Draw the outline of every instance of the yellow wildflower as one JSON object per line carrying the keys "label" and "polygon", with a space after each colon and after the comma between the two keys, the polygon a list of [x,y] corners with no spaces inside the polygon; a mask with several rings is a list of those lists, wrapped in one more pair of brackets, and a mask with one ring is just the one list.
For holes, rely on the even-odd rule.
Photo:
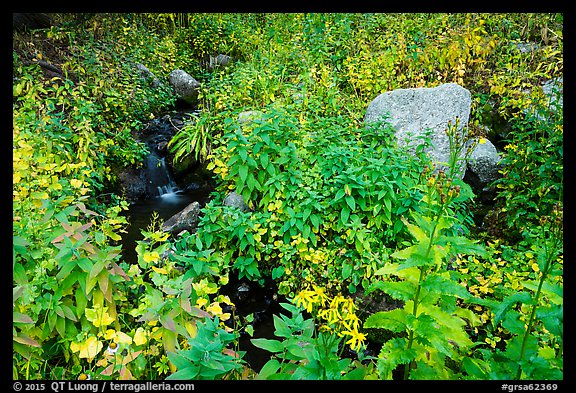
{"label": "yellow wildflower", "polygon": [[364,345],[364,342],[366,338],[366,335],[357,331],[358,330],[351,330],[353,331],[348,331],[342,332],[346,335],[350,335],[350,339],[346,341],[346,344],[349,344],[351,349],[355,350],[356,351]]}

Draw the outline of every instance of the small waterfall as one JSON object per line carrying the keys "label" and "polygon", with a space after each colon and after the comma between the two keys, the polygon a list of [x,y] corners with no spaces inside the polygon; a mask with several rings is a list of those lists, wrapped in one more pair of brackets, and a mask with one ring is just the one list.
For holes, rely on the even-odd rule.
{"label": "small waterfall", "polygon": [[165,157],[159,157],[155,152],[149,154],[146,160],[147,169],[150,191],[151,194],[156,193],[160,197],[165,197],[173,195],[181,191],[173,180],[169,171],[165,163]]}

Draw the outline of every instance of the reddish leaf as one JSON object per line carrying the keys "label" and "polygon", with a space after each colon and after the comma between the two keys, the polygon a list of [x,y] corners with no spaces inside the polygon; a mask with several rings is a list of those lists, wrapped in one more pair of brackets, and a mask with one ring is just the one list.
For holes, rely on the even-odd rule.
{"label": "reddish leaf", "polygon": [[13,340],[22,344],[23,344],[40,348],[41,346],[38,342],[34,340],[27,336],[20,334],[22,335],[17,336],[13,336]]}

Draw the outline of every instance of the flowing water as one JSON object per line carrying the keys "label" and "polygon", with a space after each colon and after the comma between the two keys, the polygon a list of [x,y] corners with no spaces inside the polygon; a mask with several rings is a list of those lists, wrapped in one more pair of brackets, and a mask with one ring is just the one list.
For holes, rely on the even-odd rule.
{"label": "flowing water", "polygon": [[[122,246],[124,259],[129,263],[137,263],[136,242],[143,239],[142,230],[146,230],[151,222],[152,215],[156,212],[161,219],[165,221],[185,208],[191,203],[197,201],[203,206],[208,202],[211,189],[193,185],[188,185],[183,191],[174,181],[169,168],[166,164],[164,157],[160,157],[157,153],[153,152],[148,155],[145,161],[146,172],[148,181],[147,187],[152,197],[132,202],[126,215],[130,225],[127,231],[123,236]],[[270,359],[270,352],[258,348],[252,345],[250,338],[274,338],[274,325],[272,315],[282,311],[276,299],[276,290],[270,282],[262,288],[255,283],[231,277],[229,284],[223,287],[221,292],[229,296],[236,306],[236,315],[243,317],[249,314],[254,314],[254,336],[250,336],[242,330],[239,340],[239,349],[245,352],[244,358],[254,371],[260,371],[261,367]]]}
{"label": "flowing water", "polygon": [[145,158],[146,177],[148,181],[147,187],[152,197],[132,202],[126,215],[130,225],[127,232],[123,237],[123,254],[128,263],[137,263],[137,255],[135,249],[137,241],[143,238],[141,231],[147,229],[151,222],[152,215],[156,212],[161,220],[165,221],[185,208],[191,203],[197,201],[203,206],[207,201],[211,190],[195,185],[188,185],[184,191],[175,182],[169,168],[166,164],[165,159],[153,151]]}

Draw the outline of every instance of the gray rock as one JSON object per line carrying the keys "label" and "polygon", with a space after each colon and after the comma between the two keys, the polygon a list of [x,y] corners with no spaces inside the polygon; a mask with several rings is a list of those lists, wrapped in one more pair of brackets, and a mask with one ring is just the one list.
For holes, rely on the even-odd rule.
{"label": "gray rock", "polygon": [[239,123],[241,124],[245,124],[249,123],[255,119],[262,117],[262,112],[258,111],[252,110],[250,111],[246,111],[239,113],[238,118]]}
{"label": "gray rock", "polygon": [[161,81],[157,78],[155,74],[150,71],[146,66],[140,63],[136,63],[136,67],[137,69],[140,73],[143,78],[148,79],[151,81],[151,85],[154,89],[155,88],[159,86],[162,85]]}
{"label": "gray rock", "polygon": [[[382,93],[369,104],[364,119],[365,124],[385,120],[396,130],[395,134],[399,147],[406,147],[410,154],[414,154],[416,147],[423,143],[421,138],[430,132],[431,146],[425,149],[425,152],[438,167],[446,167],[450,156],[450,144],[446,131],[449,123],[455,124],[457,117],[459,121],[458,133],[461,137],[468,122],[471,103],[471,95],[468,90],[455,83],[448,83],[432,88],[419,88],[399,89]],[[460,176],[465,175],[462,170]]]}
{"label": "gray rock", "polygon": [[542,86],[542,89],[549,102],[548,106],[551,111],[562,111],[563,107],[563,77],[547,80]]}
{"label": "gray rock", "polygon": [[142,168],[136,168],[133,166],[129,166],[123,168],[117,169],[116,175],[120,183],[120,187],[128,201],[134,201],[147,198],[151,196],[148,190],[147,183],[147,178],[145,170]]}
{"label": "gray rock", "polygon": [[539,49],[540,47],[539,45],[533,42],[519,42],[515,44],[515,48],[522,53],[526,53],[535,51]]}
{"label": "gray rock", "polygon": [[219,66],[226,66],[232,61],[232,57],[227,55],[221,54],[216,55],[218,56],[210,56],[209,61],[209,68],[213,69]]}
{"label": "gray rock", "polygon": [[[484,143],[478,143],[472,152],[469,158],[467,169],[477,176],[478,179],[482,186],[485,186],[499,178],[500,175],[498,171],[500,168],[500,156],[495,146],[489,140],[484,138]],[[476,137],[473,141],[479,141]],[[469,143],[473,143],[471,140]]]}
{"label": "gray rock", "polygon": [[193,234],[196,230],[199,222],[199,215],[201,210],[200,205],[197,201],[194,201],[181,211],[170,218],[164,222],[162,229],[165,232],[169,232],[174,235],[175,235],[185,230]]}
{"label": "gray rock", "polygon": [[178,69],[171,72],[169,77],[169,81],[175,92],[177,96],[186,102],[193,105],[197,102],[198,94],[198,89],[202,85],[186,72]]}
{"label": "gray rock", "polygon": [[245,203],[241,195],[233,191],[234,192],[231,192],[224,198],[223,203],[224,206],[230,206],[235,207],[244,212],[248,211],[250,210],[249,206]]}
{"label": "gray rock", "polygon": [[[562,77],[549,80],[545,82],[540,86],[545,97],[544,107],[530,106],[522,111],[527,115],[533,115],[537,119],[541,121],[545,121],[563,110],[563,78]],[[531,95],[533,90],[530,89],[522,91],[526,95]]]}

